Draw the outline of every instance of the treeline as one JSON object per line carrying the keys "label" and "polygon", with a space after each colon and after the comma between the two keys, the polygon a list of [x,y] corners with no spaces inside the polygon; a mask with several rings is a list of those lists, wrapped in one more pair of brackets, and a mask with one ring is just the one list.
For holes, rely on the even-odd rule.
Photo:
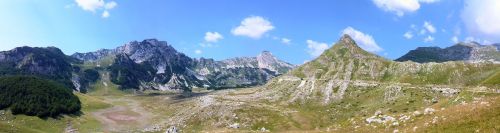
{"label": "treeline", "polygon": [[61,114],[73,114],[79,112],[81,108],[81,103],[77,96],[73,94],[71,89],[66,88],[65,86],[52,81],[31,76],[10,76],[8,77],[0,77],[0,109],[5,109],[7,108],[11,110],[13,114],[25,114],[30,116],[47,117],[55,117]]}

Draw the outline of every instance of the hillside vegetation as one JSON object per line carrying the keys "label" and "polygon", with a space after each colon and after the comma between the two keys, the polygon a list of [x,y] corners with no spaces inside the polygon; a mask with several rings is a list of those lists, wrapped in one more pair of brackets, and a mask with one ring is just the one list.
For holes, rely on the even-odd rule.
{"label": "hillside vegetation", "polygon": [[7,108],[11,110],[13,114],[25,114],[30,116],[47,117],[55,117],[61,114],[73,114],[79,112],[81,108],[81,104],[79,99],[72,93],[71,89],[66,88],[66,87],[55,82],[35,77],[27,76],[14,76],[12,77],[4,77],[0,78],[0,109],[4,109]]}

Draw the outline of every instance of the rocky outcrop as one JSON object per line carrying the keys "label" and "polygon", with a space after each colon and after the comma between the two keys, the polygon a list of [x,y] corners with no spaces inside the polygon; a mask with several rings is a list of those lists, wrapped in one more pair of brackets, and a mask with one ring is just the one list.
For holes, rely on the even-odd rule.
{"label": "rocky outcrop", "polygon": [[[88,53],[74,53],[72,57],[88,62],[93,62],[97,64],[107,64],[104,62],[112,62],[107,70],[113,71],[111,77],[113,82],[125,88],[164,90],[171,90],[175,91],[184,90],[188,91],[192,88],[200,87],[216,89],[238,87],[244,87],[265,84],[269,79],[286,72],[295,66],[279,60],[270,53],[266,51],[256,57],[245,57],[235,58],[219,61],[204,58],[196,59],[191,58],[177,51],[165,41],[159,41],[155,39],[147,39],[141,42],[133,41],[128,43],[115,49],[106,50],[106,49]],[[141,71],[147,68],[147,72]],[[127,58],[131,60],[121,60]],[[117,77],[118,75],[126,77]]]}
{"label": "rocky outcrop", "polygon": [[[348,35],[344,35],[332,48],[325,50],[325,52],[317,58],[300,66],[284,75],[276,78],[264,87],[270,90],[275,90],[270,97],[278,99],[285,99],[289,103],[310,101],[324,104],[328,104],[334,102],[339,102],[352,92],[360,90],[379,89],[383,92],[385,101],[392,101],[402,95],[404,90],[411,88],[427,89],[431,86],[440,86],[448,89],[450,85],[457,86],[476,86],[481,85],[480,81],[495,78],[494,73],[498,72],[499,65],[491,63],[476,63],[456,62],[434,63],[396,62],[389,60],[368,52],[360,48]],[[456,53],[461,53],[456,48]],[[476,75],[474,76],[464,76],[466,75]]]}
{"label": "rocky outcrop", "polygon": [[73,69],[70,62],[74,61],[69,57],[64,55],[62,51],[57,48],[53,47],[48,47],[44,48],[38,47],[19,47],[8,51],[0,52],[0,76],[7,75],[30,75],[37,76],[53,80],[64,85],[69,88],[75,89],[72,80],[71,82]]}
{"label": "rocky outcrop", "polygon": [[412,61],[421,63],[432,62],[460,61],[473,62],[483,62],[487,61],[495,63],[500,63],[500,52],[499,48],[500,44],[486,45],[482,45],[478,43],[474,42],[470,42],[464,43],[463,42],[443,49],[438,47],[420,47],[415,50],[409,52],[396,60],[397,61]]}

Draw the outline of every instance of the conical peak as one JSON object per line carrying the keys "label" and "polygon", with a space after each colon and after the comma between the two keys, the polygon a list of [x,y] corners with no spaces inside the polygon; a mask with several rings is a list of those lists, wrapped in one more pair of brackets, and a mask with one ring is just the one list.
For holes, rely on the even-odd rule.
{"label": "conical peak", "polygon": [[363,50],[356,44],[355,40],[352,39],[348,34],[344,34],[339,40],[337,43],[338,44],[339,44],[344,47],[352,50]]}
{"label": "conical peak", "polygon": [[347,44],[355,44],[355,41],[347,34],[343,34],[339,41],[340,42]]}
{"label": "conical peak", "polygon": [[379,58],[378,56],[372,53],[368,52],[364,50],[356,44],[355,40],[352,39],[349,35],[345,34],[341,36],[338,42],[336,42],[334,46],[327,50],[322,55],[328,56],[330,58],[335,56],[335,58],[342,57],[361,57],[359,58],[374,57]]}

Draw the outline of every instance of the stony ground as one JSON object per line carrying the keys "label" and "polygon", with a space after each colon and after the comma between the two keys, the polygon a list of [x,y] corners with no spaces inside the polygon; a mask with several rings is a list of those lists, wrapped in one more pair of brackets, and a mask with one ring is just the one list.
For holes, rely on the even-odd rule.
{"label": "stony ground", "polygon": [[[137,94],[130,92],[119,91],[107,81],[103,81],[94,92],[87,94],[78,94],[83,103],[83,116],[66,116],[60,119],[42,119],[24,116],[13,116],[4,111],[0,112],[0,132],[142,132],[164,132],[168,130],[182,132],[438,132],[442,131],[455,132],[500,132],[500,94],[496,91],[489,90],[482,88],[470,88],[456,94],[440,87],[435,90],[409,88],[385,88],[366,90],[345,89],[343,100],[329,104],[320,103],[314,104],[307,101],[297,102],[290,102],[290,99],[275,95],[279,92],[260,87],[254,88],[230,89],[217,91],[197,90],[193,93],[187,94],[175,94],[152,92]],[[382,98],[382,101],[371,101],[368,97]],[[355,97],[364,93],[373,95],[365,97]],[[305,85],[297,81],[296,87]],[[413,99],[405,96],[411,92]]]}

